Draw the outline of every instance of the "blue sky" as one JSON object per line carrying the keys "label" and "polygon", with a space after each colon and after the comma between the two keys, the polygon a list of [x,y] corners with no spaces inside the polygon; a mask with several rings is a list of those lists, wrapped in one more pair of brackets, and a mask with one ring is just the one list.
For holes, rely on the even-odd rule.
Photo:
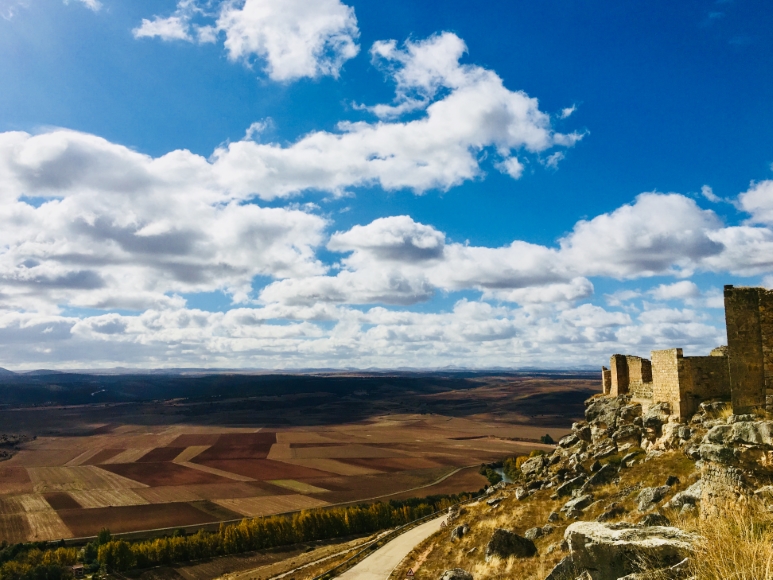
{"label": "blue sky", "polygon": [[650,349],[680,346],[698,355],[723,342],[722,284],[773,286],[773,153],[772,9],[763,1],[612,2],[344,2],[339,0],[227,1],[0,0],[0,365],[8,368],[134,366],[261,367],[572,367],[601,365],[613,351],[646,355]]}

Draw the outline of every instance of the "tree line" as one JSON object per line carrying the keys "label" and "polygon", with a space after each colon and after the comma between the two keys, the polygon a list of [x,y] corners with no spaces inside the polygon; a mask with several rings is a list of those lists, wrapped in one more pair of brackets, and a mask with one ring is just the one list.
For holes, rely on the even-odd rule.
{"label": "tree line", "polygon": [[102,569],[120,572],[138,568],[175,564],[293,544],[367,534],[405,524],[470,498],[473,494],[456,494],[342,507],[309,509],[293,514],[246,519],[234,524],[221,524],[217,532],[199,531],[188,536],[180,529],[171,536],[148,540],[130,541],[113,538],[107,529],[102,530],[96,540],[79,549],[62,547],[44,549],[45,544],[21,544],[0,546],[0,580],[68,580],[72,578],[71,566],[77,562],[83,562],[89,572]]}

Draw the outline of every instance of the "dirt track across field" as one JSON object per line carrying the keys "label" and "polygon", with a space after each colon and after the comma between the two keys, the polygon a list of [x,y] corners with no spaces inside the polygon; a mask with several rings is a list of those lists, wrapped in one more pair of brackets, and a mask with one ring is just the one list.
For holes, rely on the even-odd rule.
{"label": "dirt track across field", "polygon": [[386,580],[394,569],[411,551],[414,547],[439,530],[442,522],[447,518],[443,515],[418,526],[405,533],[388,543],[339,577],[340,580]]}

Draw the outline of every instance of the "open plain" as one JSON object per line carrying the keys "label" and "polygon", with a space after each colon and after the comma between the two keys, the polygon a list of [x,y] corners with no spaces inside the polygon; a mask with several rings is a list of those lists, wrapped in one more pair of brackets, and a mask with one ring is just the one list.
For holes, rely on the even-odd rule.
{"label": "open plain", "polygon": [[[0,540],[11,542],[89,537],[106,527],[115,533],[153,531],[188,526],[192,529],[217,522],[352,502],[476,491],[487,482],[476,470],[479,465],[543,447],[538,438],[549,433],[555,440],[569,431],[572,420],[582,416],[582,401],[596,390],[595,379],[581,375],[473,374],[421,375],[407,373],[390,375],[277,376],[177,377],[167,400],[157,396],[167,378],[96,377],[98,395],[83,398],[78,382],[67,374],[36,375],[30,389],[32,403],[21,400],[0,410],[0,419],[6,431],[30,436],[9,460],[0,463]],[[42,388],[51,394],[48,400],[39,400]]]}

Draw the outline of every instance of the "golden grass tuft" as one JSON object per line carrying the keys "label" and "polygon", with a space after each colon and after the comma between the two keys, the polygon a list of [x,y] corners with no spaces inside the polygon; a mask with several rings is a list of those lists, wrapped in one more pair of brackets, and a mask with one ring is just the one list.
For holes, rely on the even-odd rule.
{"label": "golden grass tuft", "polygon": [[677,523],[680,527],[696,533],[702,538],[696,546],[696,552],[692,560],[692,572],[698,580],[773,580],[773,516],[759,500],[750,500],[739,502],[729,502],[718,509],[716,515],[699,518],[690,518]]}

